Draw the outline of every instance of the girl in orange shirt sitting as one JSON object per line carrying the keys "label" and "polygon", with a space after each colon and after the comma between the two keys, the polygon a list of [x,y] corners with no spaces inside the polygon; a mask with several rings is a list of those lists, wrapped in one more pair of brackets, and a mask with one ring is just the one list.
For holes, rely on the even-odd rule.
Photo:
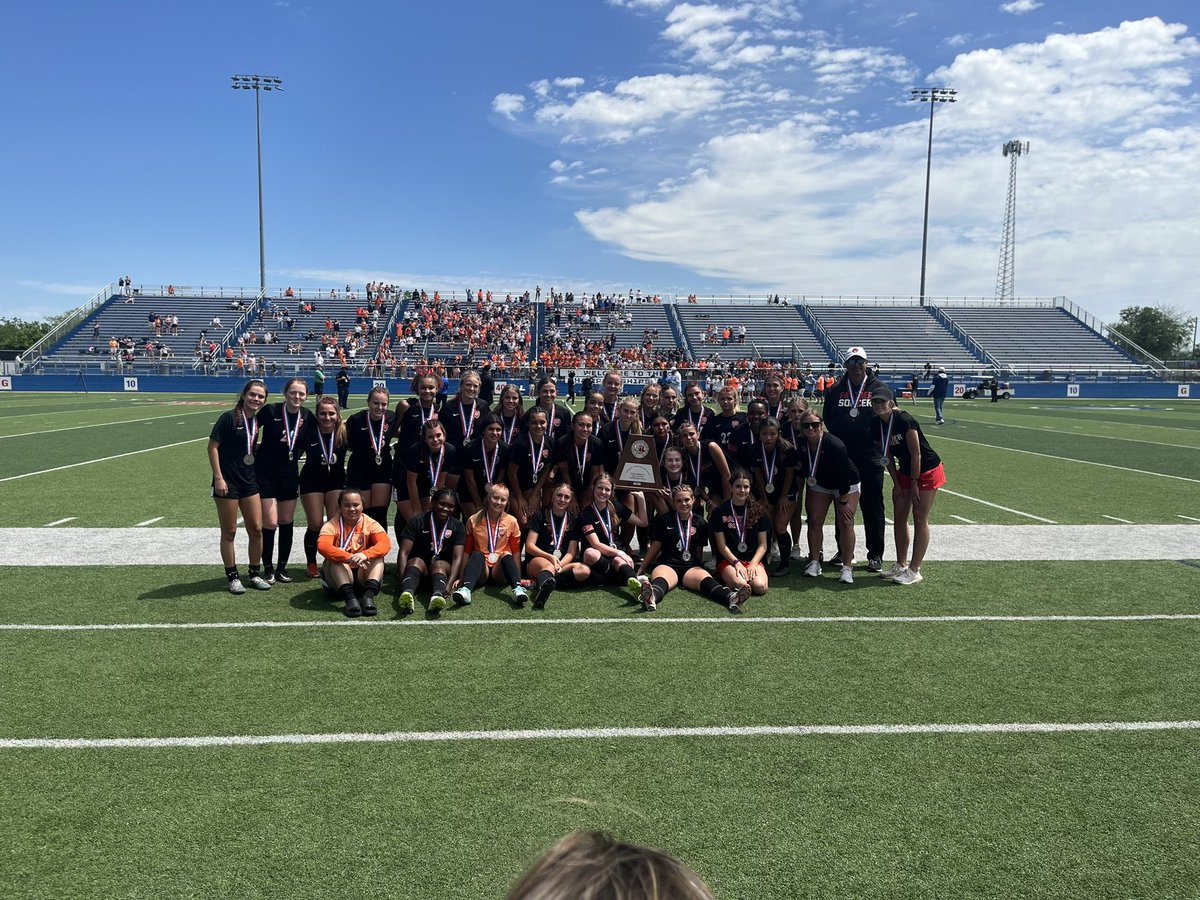
{"label": "girl in orange shirt sitting", "polygon": [[472,589],[481,583],[486,584],[489,580],[498,584],[506,583],[512,588],[514,605],[521,606],[528,596],[527,589],[520,584],[519,556],[520,548],[520,528],[515,518],[507,512],[509,489],[504,484],[489,484],[485,490],[484,508],[468,518],[464,555],[468,558],[460,585],[453,593],[453,601],[459,605],[469,605],[472,601]]}

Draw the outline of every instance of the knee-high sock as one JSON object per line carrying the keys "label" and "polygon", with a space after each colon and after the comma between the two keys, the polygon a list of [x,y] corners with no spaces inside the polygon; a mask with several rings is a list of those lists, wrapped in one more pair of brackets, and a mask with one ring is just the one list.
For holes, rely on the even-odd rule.
{"label": "knee-high sock", "polygon": [[402,590],[415,594],[417,590],[420,580],[422,574],[420,569],[412,565],[408,565],[403,573],[401,586]]}
{"label": "knee-high sock", "polygon": [[278,562],[277,569],[281,569],[285,568],[289,560],[293,542],[294,532],[294,524],[290,522],[288,523],[280,523],[278,526]]}
{"label": "knee-high sock", "polygon": [[546,569],[539,573],[535,580],[536,587],[540,588],[544,583],[552,579],[556,580],[554,573],[551,569]]}
{"label": "knee-high sock", "polygon": [[431,592],[432,596],[445,596],[448,581],[448,577],[447,573],[437,572],[431,573]]}
{"label": "knee-high sock", "polygon": [[699,592],[704,596],[710,599],[717,600],[727,600],[728,596],[732,593],[732,589],[720,583],[712,576],[707,576],[702,581],[699,588]]}
{"label": "knee-high sock", "polygon": [[656,603],[661,602],[670,589],[666,580],[660,577],[654,579],[651,583],[655,597]]}
{"label": "knee-high sock", "polygon": [[631,565],[623,564],[617,568],[617,573],[620,578],[626,581],[631,578],[636,577],[636,570]]}
{"label": "knee-high sock", "polygon": [[518,587],[520,580],[519,571],[515,557],[511,554],[507,554],[501,558],[500,563],[501,571],[511,587]]}
{"label": "knee-high sock", "polygon": [[387,527],[387,519],[388,505],[369,508],[365,510],[366,514],[380,525],[386,533]]}
{"label": "knee-high sock", "polygon": [[480,551],[474,551],[468,559],[462,579],[462,585],[469,589],[473,589],[479,580],[484,568],[484,554]]}
{"label": "knee-high sock", "polygon": [[372,600],[377,596],[381,586],[380,581],[374,578],[366,580],[363,595],[364,600]]}
{"label": "knee-high sock", "polygon": [[790,557],[792,546],[792,539],[790,533],[784,532],[776,535],[776,539],[779,549],[781,564],[786,564]]}
{"label": "knee-high sock", "polygon": [[310,527],[306,529],[303,541],[306,559],[307,564],[316,564],[317,556],[317,549],[319,534],[319,529],[314,529]]}
{"label": "knee-high sock", "polygon": [[262,562],[265,567],[269,569],[273,569],[274,547],[275,543],[276,529],[263,527],[261,530],[262,536]]}

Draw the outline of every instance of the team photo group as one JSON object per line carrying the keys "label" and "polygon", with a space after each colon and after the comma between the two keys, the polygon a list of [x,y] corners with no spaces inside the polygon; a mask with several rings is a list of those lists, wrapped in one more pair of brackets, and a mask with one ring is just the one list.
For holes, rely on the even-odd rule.
{"label": "team photo group", "polygon": [[[816,397],[788,395],[784,377],[769,373],[743,410],[737,386],[723,385],[712,407],[697,381],[677,392],[650,382],[637,394],[625,393],[621,373],[610,370],[577,413],[559,399],[557,379],[542,378],[528,399],[514,383],[498,387],[475,371],[462,372],[456,394],[445,396],[441,377],[428,372],[413,378],[411,396],[395,402],[382,384],[369,391],[366,408],[343,417],[346,396],[319,395],[310,407],[307,382],[297,377],[285,383],[281,402],[271,402],[266,382],[252,378],[213,428],[207,446],[228,590],[236,595],[290,582],[297,504],[304,510],[304,572],[342,603],[346,617],[375,616],[393,547],[400,614],[414,613],[423,594],[428,613],[472,603],[472,592],[490,584],[511,590],[511,605],[543,609],[557,591],[612,584],[652,611],[678,586],[736,611],[793,571],[818,579],[827,569],[842,584],[853,584],[858,516],[865,532],[865,573],[902,586],[918,583],[929,540],[929,515],[945,472],[916,419],[898,406],[891,388],[868,371],[866,350],[854,346],[837,381]],[[891,490],[895,562],[885,570],[885,481]],[[235,543],[240,526],[248,536],[246,578],[237,567]],[[826,521],[835,525],[836,547],[824,548]]]}

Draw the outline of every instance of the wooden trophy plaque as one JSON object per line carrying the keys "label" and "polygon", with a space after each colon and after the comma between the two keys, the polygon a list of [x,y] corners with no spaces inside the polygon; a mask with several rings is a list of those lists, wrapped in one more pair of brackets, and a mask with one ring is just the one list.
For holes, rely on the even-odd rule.
{"label": "wooden trophy plaque", "polygon": [[621,452],[615,474],[615,485],[618,489],[635,491],[657,489],[663,486],[653,437],[648,435],[630,435]]}

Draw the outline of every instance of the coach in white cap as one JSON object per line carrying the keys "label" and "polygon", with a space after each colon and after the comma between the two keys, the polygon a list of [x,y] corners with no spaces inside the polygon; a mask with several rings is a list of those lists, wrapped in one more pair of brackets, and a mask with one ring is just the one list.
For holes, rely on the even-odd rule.
{"label": "coach in white cap", "polygon": [[877,424],[870,407],[872,390],[884,384],[867,371],[867,351],[859,346],[851,346],[847,352],[845,360],[845,374],[825,392],[823,419],[827,430],[842,440],[852,461],[859,472],[861,488],[859,507],[862,513],[866,537],[869,571],[882,572],[885,526],[883,488],[885,461],[879,440],[873,429]]}

